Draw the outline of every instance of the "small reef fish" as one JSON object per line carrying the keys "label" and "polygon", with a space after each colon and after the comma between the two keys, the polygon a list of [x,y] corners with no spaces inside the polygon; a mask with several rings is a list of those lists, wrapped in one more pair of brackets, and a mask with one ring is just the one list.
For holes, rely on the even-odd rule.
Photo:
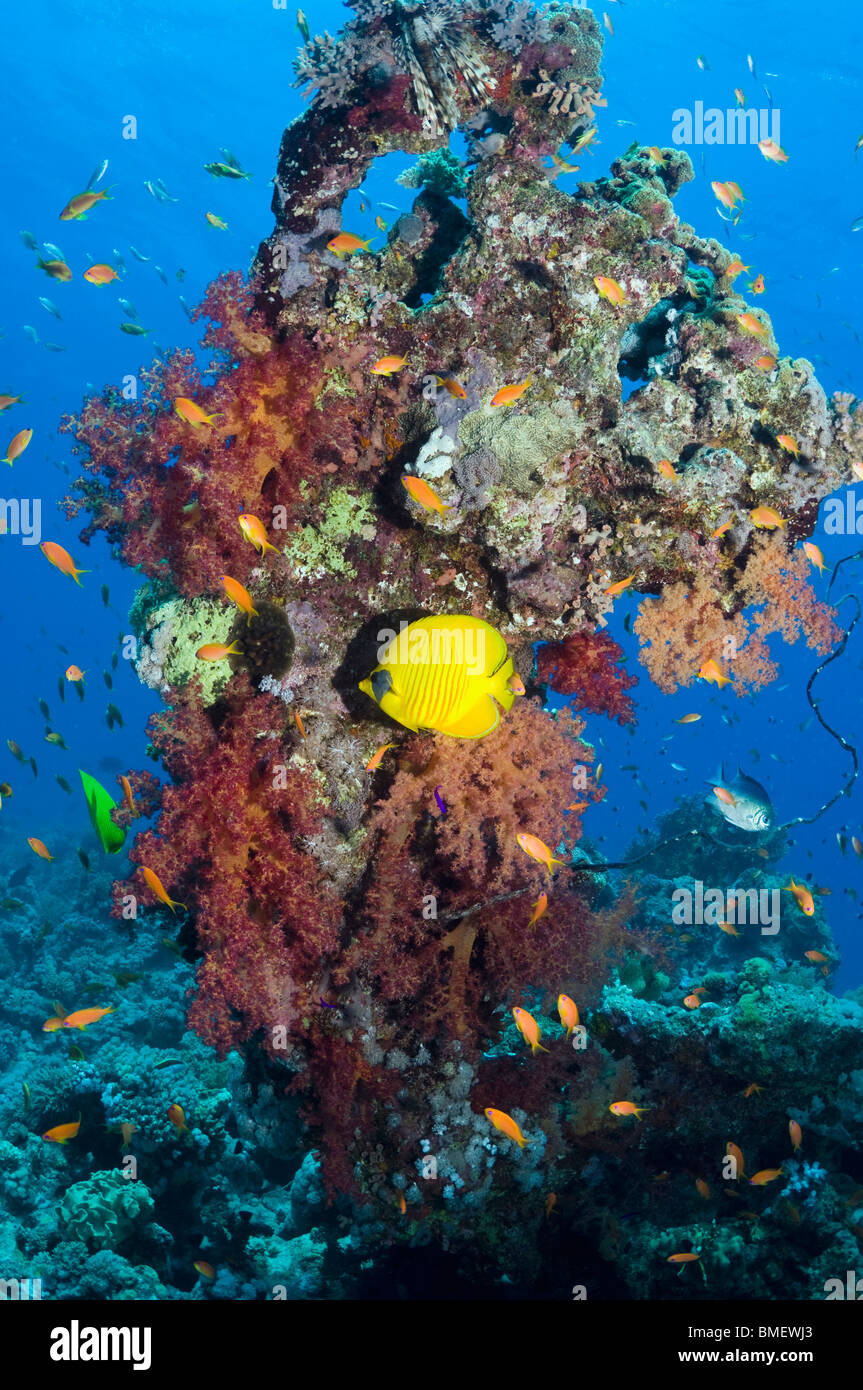
{"label": "small reef fish", "polygon": [[198,659],[209,662],[221,661],[233,655],[239,656],[243,655],[235,640],[229,646],[222,643],[216,643],[204,644],[197,650],[196,655]]}
{"label": "small reef fish", "polygon": [[737,1179],[744,1178],[745,1167],[743,1154],[739,1146],[729,1140],[726,1145],[726,1155],[734,1158]]}
{"label": "small reef fish", "polygon": [[30,847],[37,856],[47,861],[53,861],[54,857],[48,850],[43,841],[35,837],[28,837],[27,842]]}
{"label": "small reef fish", "polygon": [[[40,256],[37,261],[37,268],[41,269],[51,278],[61,283],[69,282],[73,277],[73,272],[66,262],[61,259],[46,261]],[[50,311],[55,312],[57,317],[61,317],[55,310]],[[41,297],[39,302],[43,303]]]}
{"label": "small reef fish", "polygon": [[76,583],[81,587],[78,576],[90,572],[89,570],[77,569],[71,557],[65,548],[54,542],[43,542],[40,546],[42,552],[52,565],[56,567],[63,574],[74,579]]}
{"label": "small reef fish", "polygon": [[278,548],[268,541],[265,527],[258,517],[253,514],[241,513],[238,518],[239,525],[242,533],[246,540],[253,544],[262,556],[268,549],[278,554]]}
{"label": "small reef fish", "polygon": [[174,400],[175,411],[183,421],[189,424],[194,428],[198,428],[201,424],[212,425],[214,420],[223,413],[218,411],[209,416],[190,398],[179,397]]}
{"label": "small reef fish", "polygon": [[759,529],[773,530],[787,528],[787,522],[774,508],[767,506],[761,506],[750,511],[749,516],[754,525]]}
{"label": "small reef fish", "polygon": [[379,230],[383,232],[387,230],[388,225],[383,219],[380,215],[376,215],[375,219],[375,223]]}
{"label": "small reef fish", "polygon": [[124,775],[120,775],[118,779],[120,785],[123,791],[125,802],[133,818],[137,816],[137,810],[133,795],[131,784],[128,778]]}
{"label": "small reef fish", "polygon": [[717,662],[712,658],[703,663],[698,672],[699,677],[707,682],[716,684],[719,689],[723,688],[727,684],[731,683],[731,679],[723,674]]}
{"label": "small reef fish", "polygon": [[251,616],[258,616],[258,611],[254,609],[251,596],[246,588],[237,580],[224,574],[221,578],[221,582],[226,594],[235,604],[239,609],[247,615],[247,622],[251,621]]}
{"label": "small reef fish", "polygon": [[759,274],[749,285],[749,289],[753,294],[760,295],[764,293],[766,288],[765,282],[763,274]]}
{"label": "small reef fish", "polygon": [[251,175],[243,171],[239,168],[235,166],[222,161],[214,161],[203,166],[205,171],[218,178],[223,177],[239,180],[244,179],[251,180]]}
{"label": "small reef fish", "polygon": [[13,757],[21,763],[25,763],[27,760],[20,747],[14,740],[7,739],[7,746]]}
{"label": "small reef fish", "polygon": [[337,256],[342,257],[352,254],[361,249],[368,250],[374,238],[365,240],[351,233],[341,232],[330,240],[327,244],[327,249]]}
{"label": "small reef fish", "polygon": [[633,574],[626,578],[616,583],[605,589],[605,593],[611,597],[616,597],[627,589],[634,581],[635,575]]}
{"label": "small reef fish", "polygon": [[45,740],[67,751],[69,750],[61,734],[50,730],[45,736]]}
{"label": "small reef fish", "polygon": [[750,1083],[744,1090],[742,1094],[747,1098],[762,1091],[764,1088],[756,1083]]}
{"label": "small reef fish", "polygon": [[124,323],[120,323],[120,330],[131,336],[146,336],[150,331],[135,323]]}
{"label": "small reef fish", "polygon": [[814,963],[822,964],[828,961],[829,957],[820,951],[814,950],[804,952],[805,957],[811,962]]}
{"label": "small reef fish", "polygon": [[63,1028],[77,1029],[83,1031],[90,1025],[98,1021],[105,1016],[115,1011],[114,1006],[104,1008],[92,1008],[79,1010],[67,1015],[62,1024]]}
{"label": "small reef fish", "polygon": [[212,227],[223,230],[228,230],[228,224],[223,220],[211,212],[206,212],[205,215],[207,221]]}
{"label": "small reef fish", "polygon": [[14,396],[3,394],[0,397],[0,414],[4,411],[22,400],[21,396]]}
{"label": "small reef fish", "polygon": [[78,1121],[58,1125],[51,1128],[42,1135],[43,1140],[64,1145],[71,1139],[76,1138],[80,1129],[81,1121],[80,1114]]}
{"label": "small reef fish", "polygon": [[180,907],[186,910],[184,904],[171,899],[156,873],[148,867],[141,866],[141,872],[149,888],[162,903],[169,907],[173,915],[175,907]]}
{"label": "small reef fish", "polygon": [[813,897],[809,889],[804,885],[800,884],[796,884],[792,876],[789,884],[783,891],[790,892],[795,898],[799,906],[806,916],[814,916],[814,904]]}
{"label": "small reef fish", "polygon": [[444,504],[438,495],[425,480],[413,475],[406,475],[400,480],[412,499],[425,509],[442,515],[445,511],[454,510],[451,506]]}
{"label": "small reef fish", "polygon": [[531,858],[544,865],[550,876],[552,873],[551,864],[563,865],[567,862],[553,857],[551,849],[541,840],[532,834],[521,832],[516,835],[516,840],[520,848]]}
{"label": "small reef fish", "polygon": [[567,1029],[566,1036],[567,1042],[579,1023],[579,1013],[577,1005],[568,995],[562,993],[558,996],[557,1007],[561,1024]]}
{"label": "small reef fish", "polygon": [[443,817],[447,814],[447,808],[440,794],[441,788],[437,786],[434,790],[434,795],[436,803]]}
{"label": "small reef fish", "polygon": [[178,1103],[172,1103],[169,1107],[166,1113],[167,1117],[177,1130],[178,1134],[188,1129],[185,1114],[183,1109]]}
{"label": "small reef fish", "polygon": [[33,429],[24,429],[14,435],[9,444],[3,461],[12,466],[17,459],[23,454],[31,442],[33,435]]}
{"label": "small reef fish", "polygon": [[119,278],[116,272],[112,266],[102,263],[91,265],[83,274],[83,278],[93,285],[105,285]]}
{"label": "small reef fish", "polygon": [[537,1051],[548,1052],[540,1043],[541,1032],[538,1024],[534,1017],[527,1011],[515,1006],[512,1011],[516,1025],[523,1038],[531,1047],[532,1055],[536,1055]]}
{"label": "small reef fish", "polygon": [[480,619],[458,615],[424,618],[410,624],[382,651],[380,663],[358,687],[386,714],[415,733],[421,728],[432,728],[456,738],[482,738],[499,723],[498,705],[508,712],[516,698],[507,683],[514,670],[504,640],[496,630]]}
{"label": "small reef fish", "polygon": [[740,937],[741,933],[737,929],[735,925],[727,921],[723,921],[718,923],[720,930],[734,937]]}
{"label": "small reef fish", "polygon": [[763,338],[767,338],[767,327],[754,315],[748,312],[736,315],[736,320],[743,330],[749,335]]}
{"label": "small reef fish", "polygon": [[739,258],[735,258],[729,264],[724,273],[726,277],[732,280],[744,271],[749,272],[752,267],[744,264]]}
{"label": "small reef fish", "polygon": [[293,714],[295,723],[300,734],[304,741],[306,740],[306,733],[301,716],[297,710],[294,710]]}
{"label": "small reef fish", "polygon": [[777,1179],[783,1172],[783,1168],[778,1168],[766,1169],[760,1170],[749,1179],[750,1185],[763,1186]]}
{"label": "small reef fish", "polygon": [[777,360],[772,354],[765,354],[756,359],[755,365],[760,370],[766,373],[774,370],[777,364]]}
{"label": "small reef fish", "polygon": [[734,93],[736,100],[738,106],[743,107],[746,105],[745,96],[742,90],[739,87],[734,89]]}
{"label": "small reef fish", "polygon": [[739,202],[744,199],[737,183],[713,181],[711,187],[718,201],[729,210],[733,211]]}
{"label": "small reef fish", "polygon": [[695,1252],[679,1252],[667,1257],[667,1262],[673,1262],[681,1265],[700,1260],[700,1254]]}
{"label": "small reef fish", "polygon": [[532,914],[528,923],[528,927],[534,926],[539,919],[544,915],[547,910],[548,904],[548,898],[547,894],[543,892],[533,906]]}
{"label": "small reef fish", "polygon": [[802,1142],[802,1130],[800,1124],[796,1121],[790,1119],[788,1128],[793,1150],[796,1152],[801,1148]]}
{"label": "small reef fish", "polygon": [[791,453],[795,458],[799,456],[800,450],[799,445],[793,437],[787,434],[781,434],[776,436],[778,442],[784,451]]}
{"label": "small reef fish", "polygon": [[207,1261],[200,1260],[194,1262],[193,1268],[205,1279],[211,1282],[215,1280],[216,1276],[216,1272],[213,1266]]}
{"label": "small reef fish", "polygon": [[594,283],[599,293],[601,299],[605,299],[616,308],[620,308],[627,300],[624,290],[615,278],[604,276],[594,276]]}
{"label": "small reef fish", "polygon": [[808,541],[802,543],[804,552],[814,567],[818,568],[820,574],[823,574],[825,568],[826,568],[822,551],[815,543]]}
{"label": "small reef fish", "polygon": [[377,749],[365,767],[366,772],[373,772],[379,767],[386,752],[391,748],[397,746],[392,742],[383,745]]}
{"label": "small reef fish", "polygon": [[460,382],[453,378],[436,376],[435,381],[455,399],[465,399],[468,394]]}
{"label": "small reef fish", "polygon": [[407,356],[402,356],[388,355],[377,360],[369,370],[373,374],[387,377],[407,366]]}
{"label": "small reef fish", "polygon": [[491,1124],[500,1132],[518,1144],[521,1149],[532,1142],[525,1137],[516,1121],[504,1111],[489,1107],[484,1112]]}
{"label": "small reef fish", "polygon": [[713,788],[714,793],[718,798],[722,802],[726,805],[731,806],[736,805],[736,801],[732,793],[722,786],[718,786]]}
{"label": "small reef fish", "polygon": [[758,148],[766,160],[776,163],[781,163],[788,162],[789,156],[776,141],[766,138],[758,142]]}
{"label": "small reef fish", "polygon": [[66,680],[72,683],[77,683],[83,681],[86,672],[82,671],[77,665],[72,664],[67,669],[65,673]]}
{"label": "small reef fish", "polygon": [[55,1001],[53,1006],[56,1014],[44,1022],[42,1026],[42,1031],[51,1032],[55,1032],[61,1029],[66,1016],[65,1012],[59,1004]]}
{"label": "small reef fish", "polygon": [[130,1122],[121,1122],[117,1128],[121,1136],[122,1143],[121,1145],[124,1150],[130,1149],[132,1135],[138,1131],[139,1127]]}
{"label": "small reef fish", "polygon": [[626,1101],[619,1101],[611,1104],[609,1107],[610,1112],[616,1116],[622,1117],[635,1115],[637,1119],[641,1120],[641,1115],[646,1112],[649,1107],[638,1107],[634,1102]]}
{"label": "small reef fish", "polygon": [[[733,780],[726,778],[723,764],[711,783],[715,792],[706,798],[706,804],[722,816],[727,823],[748,832],[757,833],[771,829],[774,822],[773,809],[767,792],[758,782],[742,773],[739,767]],[[717,788],[727,791],[733,799],[729,802],[718,796]]]}
{"label": "small reef fish", "polygon": [[98,191],[88,190],[71,198],[59,215],[60,220],[66,221],[73,220],[86,220],[86,215],[98,202],[111,200],[105,191]]}
{"label": "small reef fish", "polygon": [[58,319],[62,319],[62,316],[53,301],[46,297],[39,297],[38,302],[44,309]]}
{"label": "small reef fish", "polygon": [[514,403],[528,390],[532,383],[532,378],[528,377],[523,383],[505,386],[498,389],[491,399],[490,404],[493,407],[508,406]]}
{"label": "small reef fish", "polygon": [[705,1180],[700,1178],[695,1181],[696,1188],[700,1196],[706,1200],[711,1200],[711,1190],[708,1184]]}
{"label": "small reef fish", "polygon": [[686,1008],[690,1010],[694,1010],[701,1007],[701,1001],[699,993],[691,993],[684,998],[683,1003]]}
{"label": "small reef fish", "polygon": [[665,477],[670,480],[675,480],[678,476],[676,471],[673,465],[669,459],[661,459],[656,466],[657,470]]}
{"label": "small reef fish", "polygon": [[679,724],[687,724],[699,721],[703,717],[697,713],[690,713],[674,721]]}

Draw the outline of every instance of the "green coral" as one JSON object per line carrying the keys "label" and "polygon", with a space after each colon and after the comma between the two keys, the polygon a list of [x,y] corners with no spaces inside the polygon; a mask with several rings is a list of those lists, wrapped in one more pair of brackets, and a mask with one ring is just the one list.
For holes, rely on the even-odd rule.
{"label": "green coral", "polygon": [[417,164],[402,173],[396,180],[402,186],[414,189],[423,188],[442,197],[464,198],[467,192],[467,179],[464,165],[448,148],[429,152],[421,156]]}
{"label": "green coral", "polygon": [[181,690],[193,676],[200,680],[204,705],[211,705],[226,686],[232,674],[229,662],[202,662],[196,655],[198,648],[205,643],[230,643],[237,612],[235,607],[221,599],[199,597],[192,600],[176,598],[163,603],[149,613],[146,620],[146,646],[138,661],[139,675],[149,684],[154,684],[152,677],[161,667],[163,683]]}
{"label": "green coral", "polygon": [[343,399],[352,398],[356,395],[356,391],[351,383],[349,375],[345,369],[340,366],[334,366],[329,368],[324,372],[323,385],[315,401],[315,408],[322,411],[327,408],[329,398]]}
{"label": "green coral", "polygon": [[367,495],[358,496],[345,487],[336,487],[328,497],[326,513],[318,526],[304,525],[285,547],[284,554],[298,578],[308,579],[323,578],[328,575],[341,575],[347,578],[355,578],[356,572],[345,553],[346,544],[354,537],[370,543],[376,536],[375,515]]}
{"label": "green coral", "polygon": [[93,1173],[89,1178],[70,1187],[60,1201],[59,1214],[68,1239],[76,1239],[99,1249],[114,1249],[131,1234],[140,1220],[148,1221],[152,1217],[153,1200],[146,1185],[139,1180],[127,1179],[118,1169]]}
{"label": "green coral", "polygon": [[468,455],[487,448],[496,455],[502,469],[504,486],[523,496],[532,496],[546,480],[548,465],[576,447],[585,432],[584,423],[571,403],[564,401],[551,406],[538,403],[528,413],[509,411],[489,413],[477,410],[466,416],[460,424],[459,437],[462,453]]}

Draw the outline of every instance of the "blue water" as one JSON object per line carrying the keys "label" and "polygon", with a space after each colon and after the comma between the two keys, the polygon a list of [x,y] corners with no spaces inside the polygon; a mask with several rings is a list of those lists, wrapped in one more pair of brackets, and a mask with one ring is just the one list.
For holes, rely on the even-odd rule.
{"label": "blue water", "polygon": [[[11,471],[0,463],[3,495],[40,500],[43,540],[59,541],[88,572],[79,589],[15,536],[0,537],[0,777],[15,789],[0,811],[0,858],[6,870],[30,860],[27,835],[72,853],[78,845],[97,853],[75,771],[84,766],[112,787],[119,771],[147,766],[145,722],[161,705],[122,657],[112,672],[139,578],[121,564],[101,536],[85,547],[78,538],[84,520],[66,521],[58,503],[78,473],[69,436],[57,434],[61,416],[77,411],[85,394],[138,372],[158,348],[197,347],[202,329],[190,323],[179,297],[193,307],[217,273],[246,268],[272,225],[271,186],[282,130],[304,105],[290,81],[299,39],[292,7],[193,0],[181,6],[153,0],[137,7],[69,0],[51,11],[24,5],[6,12],[0,67],[4,198],[0,202],[0,390],[26,399],[0,420],[3,446],[19,428],[33,428],[33,442]],[[697,102],[732,108],[737,85],[755,107],[775,102],[790,162],[777,167],[752,147],[692,149],[695,179],[676,196],[675,210],[704,236],[714,235],[765,276],[767,293],[754,303],[770,312],[782,353],[809,358],[826,393],[859,390],[863,379],[861,254],[863,233],[850,230],[863,211],[863,153],[855,160],[863,103],[858,56],[863,49],[863,10],[845,0],[818,14],[800,3],[702,5],[678,0],[608,2],[616,34],[605,36],[603,108],[598,110],[599,143],[580,159],[582,177],[600,177],[631,143],[670,145],[673,111]],[[623,858],[632,839],[684,796],[704,790],[720,759],[739,763],[767,785],[780,820],[813,813],[843,783],[851,761],[810,717],[804,687],[818,659],[804,646],[773,645],[783,670],[778,680],[755,698],[715,692],[702,683],[671,697],[660,695],[637,662],[637,643],[622,623],[638,599],[619,599],[609,628],[639,676],[634,730],[588,715],[586,737],[599,746],[609,795],[587,820],[586,834],[610,859]],[[863,985],[863,860],[837,846],[836,832],[863,836],[863,785],[812,825],[797,828],[781,871],[832,889],[824,904],[842,962],[831,981],[836,993]],[[854,743],[861,730],[863,626],[816,686],[825,716]],[[393,158],[371,172],[367,212],[352,193],[344,224],[371,238],[376,201],[408,209],[414,194],[395,183],[395,174],[414,160]],[[105,158],[111,202],[98,206],[85,222],[60,222],[58,212]],[[19,237],[22,229],[57,245],[76,273],[68,285],[47,279]],[[720,222],[709,183],[734,178],[746,191],[746,214],[737,230]],[[82,280],[86,257],[112,262],[119,252],[126,266],[121,282],[98,288]],[[203,170],[224,145],[235,151],[252,181],[214,180]],[[330,0],[307,8],[312,32],[337,31],[350,12]],[[820,524],[813,536],[830,567],[863,544],[861,537],[826,537]],[[58,682],[71,661],[86,671],[86,699],[58,695]],[[130,300],[147,337],[124,336],[119,296]],[[834,597],[863,584],[863,564],[844,567]],[[37,759],[38,778],[6,752],[7,737]],[[46,744],[40,697],[69,751]],[[157,203],[143,184],[159,178],[177,202]],[[125,727],[109,730],[104,721],[108,700],[120,707]],[[637,763],[646,793],[619,766]],[[704,717],[684,727],[673,721],[694,709]],[[225,219],[227,232],[208,226],[206,211]],[[58,320],[37,302],[50,297],[63,317]],[[137,123],[136,139],[122,138],[129,116]],[[58,772],[74,785],[71,797],[56,784]],[[30,342],[23,325],[35,326],[42,343]]]}

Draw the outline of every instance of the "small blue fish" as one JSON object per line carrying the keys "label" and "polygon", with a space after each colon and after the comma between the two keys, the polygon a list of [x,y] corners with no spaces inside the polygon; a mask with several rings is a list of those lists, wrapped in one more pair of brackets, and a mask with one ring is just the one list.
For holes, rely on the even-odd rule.
{"label": "small blue fish", "polygon": [[137,312],[132,304],[127,299],[121,298],[117,301],[129,318],[134,319],[138,317]]}
{"label": "small blue fish", "polygon": [[434,791],[435,800],[442,815],[446,815],[447,809],[439,793],[441,788],[436,787]]}
{"label": "small blue fish", "polygon": [[34,344],[38,344],[40,340],[39,336],[35,328],[30,325],[24,325],[23,330],[25,334]]}
{"label": "small blue fish", "polygon": [[319,997],[319,1002],[320,1006],[329,1009],[337,1010],[338,1006],[328,1004],[324,1001],[322,997]]}
{"label": "small blue fish", "polygon": [[59,319],[62,317],[55,304],[48,297],[39,297],[38,303],[47,311]]}
{"label": "small blue fish", "polygon": [[51,259],[66,260],[60,249],[55,244],[44,242],[43,245],[43,249]]}
{"label": "small blue fish", "polygon": [[38,251],[38,244],[35,238],[31,232],[25,230],[19,231],[19,236],[24,245],[29,249],[33,251]]}
{"label": "small blue fish", "polygon": [[130,245],[129,250],[135,258],[142,262],[148,262],[151,258],[138,251],[134,246]]}
{"label": "small blue fish", "polygon": [[168,283],[167,277],[164,271],[160,266],[154,264],[154,269],[164,284],[167,285]]}

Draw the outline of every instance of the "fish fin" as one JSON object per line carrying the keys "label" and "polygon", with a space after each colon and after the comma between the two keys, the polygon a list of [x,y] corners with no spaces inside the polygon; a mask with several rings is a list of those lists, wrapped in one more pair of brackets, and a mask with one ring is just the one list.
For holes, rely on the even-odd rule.
{"label": "fish fin", "polygon": [[500,719],[497,707],[490,696],[484,696],[479,700],[454,723],[448,725],[440,731],[452,737],[478,739],[493,731]]}

